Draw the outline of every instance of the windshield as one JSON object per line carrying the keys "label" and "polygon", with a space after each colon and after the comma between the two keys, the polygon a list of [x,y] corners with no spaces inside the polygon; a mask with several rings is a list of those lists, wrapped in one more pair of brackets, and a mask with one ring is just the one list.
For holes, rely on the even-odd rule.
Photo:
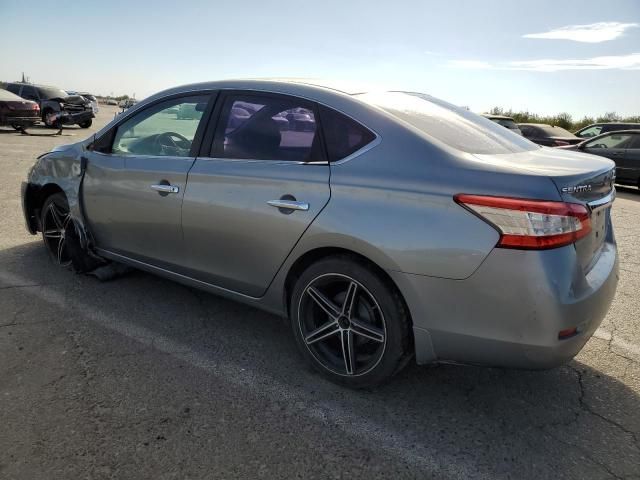
{"label": "windshield", "polygon": [[357,95],[358,98],[368,103],[379,107],[432,137],[455,149],[470,153],[481,154],[495,154],[527,151],[539,148],[537,145],[483,117],[448,103],[423,94],[399,92],[384,92],[380,93],[369,93]]}
{"label": "windshield", "polygon": [[39,92],[41,97],[45,99],[58,98],[64,98],[68,96],[66,92],[61,89],[53,87],[38,87]]}
{"label": "windshield", "polygon": [[496,123],[510,129],[518,129],[518,127],[514,120],[510,119],[491,119]]}

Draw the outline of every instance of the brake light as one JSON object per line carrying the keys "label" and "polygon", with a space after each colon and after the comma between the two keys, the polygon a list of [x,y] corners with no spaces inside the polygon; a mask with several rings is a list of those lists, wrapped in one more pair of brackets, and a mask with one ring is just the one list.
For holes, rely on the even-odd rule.
{"label": "brake light", "polygon": [[565,146],[570,145],[570,142],[561,140],[554,140],[553,145],[554,146]]}
{"label": "brake light", "polygon": [[496,228],[500,232],[501,236],[497,246],[505,248],[528,249],[549,249],[564,246],[575,242],[589,234],[591,230],[591,223],[589,210],[584,205],[564,202],[532,200],[517,198],[459,194],[454,197],[456,202],[462,205]]}

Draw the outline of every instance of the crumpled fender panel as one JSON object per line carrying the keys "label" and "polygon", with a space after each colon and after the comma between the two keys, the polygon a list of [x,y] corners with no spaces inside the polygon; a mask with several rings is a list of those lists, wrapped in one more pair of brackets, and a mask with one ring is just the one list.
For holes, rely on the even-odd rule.
{"label": "crumpled fender panel", "polygon": [[85,142],[55,147],[52,151],[39,157],[28,176],[28,184],[31,191],[37,192],[48,185],[55,185],[61,189],[66,196],[69,206],[71,215],[78,231],[82,247],[86,248],[90,242],[90,236],[87,230],[80,199],[83,172],[81,162]]}

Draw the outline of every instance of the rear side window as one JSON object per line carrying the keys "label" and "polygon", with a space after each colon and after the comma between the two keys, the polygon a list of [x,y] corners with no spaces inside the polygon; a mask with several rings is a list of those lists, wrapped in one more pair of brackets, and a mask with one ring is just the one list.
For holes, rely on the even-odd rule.
{"label": "rear side window", "polygon": [[439,141],[455,149],[469,153],[484,154],[495,154],[527,151],[541,148],[535,144],[488,119],[448,103],[420,93],[396,92],[382,92],[362,94],[355,96],[366,102],[379,107],[401,120]]}
{"label": "rear side window", "polygon": [[375,135],[365,127],[354,120],[332,109],[322,106],[320,106],[320,112],[329,161],[334,162],[345,158],[367,145],[375,139]]}
{"label": "rear side window", "polygon": [[16,84],[9,84],[7,88],[7,90],[17,95],[19,94],[20,89],[20,85]]}
{"label": "rear side window", "polygon": [[215,136],[212,155],[217,158],[293,161],[301,162],[322,161],[323,157],[317,127],[315,114],[312,104],[302,99],[275,95],[228,95],[222,108]]}
{"label": "rear side window", "polygon": [[630,144],[626,147],[628,148],[633,149],[640,149],[640,134],[634,134]]}
{"label": "rear side window", "polygon": [[35,88],[31,86],[24,86],[22,90],[22,97],[29,100],[38,100],[38,98],[37,93]]}

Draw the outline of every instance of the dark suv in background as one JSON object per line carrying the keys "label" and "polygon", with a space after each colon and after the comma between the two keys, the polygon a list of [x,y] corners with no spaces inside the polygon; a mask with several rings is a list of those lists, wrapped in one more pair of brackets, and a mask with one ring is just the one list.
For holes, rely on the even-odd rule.
{"label": "dark suv in background", "polygon": [[69,95],[64,91],[56,87],[37,85],[26,83],[15,82],[7,85],[6,89],[11,92],[27,100],[31,100],[39,104],[43,122],[50,127],[59,127],[62,125],[67,125],[76,124],[82,128],[89,128],[92,124],[92,120],[94,117],[93,109],[90,101],[79,95]]}

